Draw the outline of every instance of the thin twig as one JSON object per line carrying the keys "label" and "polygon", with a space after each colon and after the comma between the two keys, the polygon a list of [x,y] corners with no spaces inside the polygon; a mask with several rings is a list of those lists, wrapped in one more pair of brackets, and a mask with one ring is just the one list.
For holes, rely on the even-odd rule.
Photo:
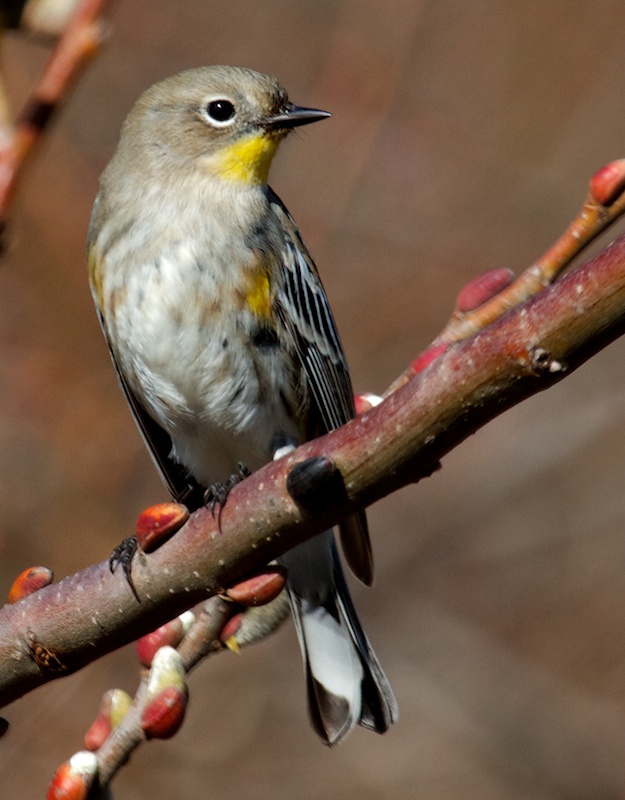
{"label": "thin twig", "polygon": [[416,358],[401,376],[396,379],[384,395],[387,396],[413,378],[416,374],[447,349],[449,345],[472,336],[553,283],[581,252],[625,212],[625,160],[621,159],[608,164],[597,171],[590,180],[589,192],[578,214],[565,231],[549,249],[517,278],[475,307],[468,309],[456,309],[447,324],[427,349]]}
{"label": "thin twig", "polygon": [[14,127],[10,128],[6,114],[0,132],[0,227],[5,224],[8,206],[14,193],[23,164],[35,144],[41,137],[54,113],[65,99],[80,73],[97,52],[104,38],[104,27],[100,19],[109,0],[82,0],[69,17],[66,27],[53,50],[38,82],[27,101]]}

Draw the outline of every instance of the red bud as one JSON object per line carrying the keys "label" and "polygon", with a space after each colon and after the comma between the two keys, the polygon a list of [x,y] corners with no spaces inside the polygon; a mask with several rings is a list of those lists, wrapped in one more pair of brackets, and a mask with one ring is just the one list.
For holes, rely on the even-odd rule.
{"label": "red bud", "polygon": [[53,582],[53,572],[46,567],[40,566],[35,566],[25,570],[17,577],[12,585],[8,595],[8,602],[12,604],[30,595]]}
{"label": "red bud", "polygon": [[111,733],[112,728],[110,718],[102,714],[98,715],[86,733],[84,739],[85,748],[89,751],[96,751],[101,747]]}
{"label": "red bud", "polygon": [[106,691],[102,698],[98,715],[85,736],[85,746],[87,750],[94,751],[100,748],[111,732],[126,714],[132,703],[131,695],[120,689],[113,689]]}
{"label": "red bud", "polygon": [[612,162],[604,166],[595,172],[590,181],[590,193],[593,199],[597,201],[601,206],[607,207],[613,204],[622,193],[625,188],[625,159],[620,159]]}
{"label": "red bud", "polygon": [[189,511],[185,506],[177,503],[169,502],[153,505],[142,511],[137,520],[136,527],[137,542],[144,552],[151,552],[161,545],[186,522],[189,516]]}
{"label": "red bud", "polygon": [[411,366],[412,370],[415,375],[423,370],[446,350],[448,346],[446,343],[442,342],[428,348],[424,351],[412,362]]}
{"label": "red bud", "polygon": [[97,772],[97,759],[92,753],[82,751],[75,754],[67,761],[60,765],[53,777],[48,789],[46,800],[86,800]]}
{"label": "red bud", "polygon": [[188,698],[187,690],[176,686],[169,686],[146,704],[141,717],[141,727],[149,738],[166,739],[172,737],[179,729],[184,719]]}
{"label": "red bud", "polygon": [[146,700],[141,719],[141,726],[148,737],[159,738],[168,738],[174,735],[180,727],[184,718],[188,697],[186,682],[186,671],[179,653],[171,647],[166,646],[159,649],[153,658],[146,688]]}
{"label": "red bud", "polygon": [[362,414],[381,403],[383,399],[380,396],[367,392],[355,395],[354,399],[355,405],[356,415]]}
{"label": "red bud", "polygon": [[477,308],[498,294],[515,280],[515,276],[512,270],[504,268],[496,268],[483,273],[474,278],[462,288],[457,296],[456,305],[456,310],[460,312],[468,312]]}
{"label": "red bud", "polygon": [[243,617],[243,611],[234,615],[225,623],[219,636],[220,641],[228,646],[228,640],[235,636],[242,623]]}
{"label": "red bud", "polygon": [[177,647],[184,635],[185,629],[182,620],[178,617],[160,627],[151,633],[140,638],[136,643],[136,649],[138,657],[142,665],[146,667],[150,667],[155,654],[161,647],[166,646]]}
{"label": "red bud", "polygon": [[286,570],[279,566],[271,566],[247,579],[227,589],[224,594],[233,601],[245,606],[259,606],[267,604],[277,597],[283,589],[286,583]]}

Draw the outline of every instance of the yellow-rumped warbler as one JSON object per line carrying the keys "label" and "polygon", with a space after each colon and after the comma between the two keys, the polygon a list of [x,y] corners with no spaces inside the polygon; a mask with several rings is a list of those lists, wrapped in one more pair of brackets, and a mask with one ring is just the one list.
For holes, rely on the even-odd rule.
{"label": "yellow-rumped warbler", "polygon": [[[341,425],[354,416],[352,388],[337,330],[315,265],[292,217],[267,184],[269,166],[280,142],[295,127],[328,117],[328,112],[294,106],[275,79],[246,69],[217,66],[188,70],[152,86],[141,96],[125,122],[115,155],[102,176],[88,235],[91,288],[118,374],[135,417],[164,480],[175,498],[201,498],[206,487],[228,480],[241,463],[253,471],[292,447]],[[279,560],[288,568],[288,593],[305,664],[311,720],[325,743],[334,744],[358,723],[382,733],[398,717],[394,696],[358,620],[341,569],[333,534],[329,531],[289,551]],[[366,584],[372,583],[372,560],[364,512],[341,524],[341,541],[350,566]]]}

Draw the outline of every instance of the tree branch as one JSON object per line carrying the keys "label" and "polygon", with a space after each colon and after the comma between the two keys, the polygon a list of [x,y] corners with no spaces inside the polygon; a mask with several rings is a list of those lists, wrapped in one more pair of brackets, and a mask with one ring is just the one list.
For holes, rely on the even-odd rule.
{"label": "tree branch", "polygon": [[[152,554],[138,556],[133,563],[133,579],[140,602],[135,599],[121,574],[111,575],[106,562],[88,568],[0,610],[0,702],[7,703],[47,681],[71,673],[108,652],[142,636],[189,607],[231,585],[305,539],[333,525],[347,514],[433,472],[440,458],[505,409],[563,378],[625,331],[625,238],[621,238],[589,263],[571,273],[469,339],[453,344],[424,370],[377,406],[338,430],[302,446],[288,456],[261,469],[233,489],[218,521],[206,508],[196,512],[176,535]],[[330,461],[337,471],[325,468],[295,502],[286,488],[295,467],[319,456]]]}
{"label": "tree branch", "polygon": [[12,199],[25,160],[45,131],[52,116],[67,97],[71,88],[89,61],[97,54],[105,35],[102,17],[109,0],[79,0],[67,20],[51,55],[14,126],[10,121],[3,90],[0,82],[0,227],[5,227],[8,205]]}

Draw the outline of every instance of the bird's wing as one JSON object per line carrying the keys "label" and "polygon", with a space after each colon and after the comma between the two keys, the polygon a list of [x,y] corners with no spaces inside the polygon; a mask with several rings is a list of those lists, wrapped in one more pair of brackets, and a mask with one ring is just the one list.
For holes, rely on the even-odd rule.
{"label": "bird's wing", "polygon": [[[310,432],[311,437],[340,427],[355,416],[352,386],[343,350],[330,307],[317,270],[294,221],[278,197],[270,191],[269,201],[286,234],[283,258],[284,278],[277,290],[276,301],[278,314],[303,368],[314,411],[312,418],[316,421]],[[365,513],[359,512],[341,523],[340,530],[342,547],[351,569],[362,582],[370,586],[373,576],[372,554]]]}
{"label": "bird's wing", "polygon": [[130,387],[119,366],[101,313],[98,309],[98,315],[114,368],[134,419],[160,476],[173,498],[184,503],[190,508],[194,509],[202,504],[205,490],[191,477],[186,469],[171,457],[172,442],[167,432],[151,417]]}

